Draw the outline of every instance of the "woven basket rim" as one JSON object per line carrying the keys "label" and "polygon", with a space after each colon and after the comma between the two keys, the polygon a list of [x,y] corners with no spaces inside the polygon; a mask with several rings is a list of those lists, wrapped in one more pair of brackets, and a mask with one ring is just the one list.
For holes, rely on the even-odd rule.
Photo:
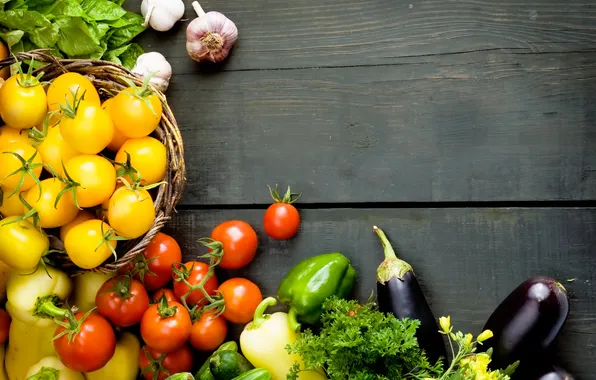
{"label": "woven basket rim", "polygon": [[[164,179],[165,183],[159,186],[154,197],[156,216],[152,226],[148,232],[139,238],[128,241],[124,245],[119,244],[117,248],[118,256],[117,260],[111,258],[99,266],[89,270],[76,267],[65,253],[52,258],[56,266],[74,275],[91,271],[106,273],[115,272],[128,264],[140,253],[144,250],[149,243],[171,218],[172,214],[176,212],[175,208],[182,197],[186,182],[186,171],[184,157],[184,147],[182,137],[175,117],[164,93],[153,87],[152,89],[162,103],[162,117],[157,130],[150,135],[166,145],[168,167]],[[70,72],[75,72],[85,76],[91,80],[103,99],[110,97],[116,92],[128,86],[122,78],[126,78],[138,86],[142,86],[143,78],[122,66],[112,62],[96,59],[64,59],[53,56],[50,49],[39,49],[30,51],[18,53],[0,61],[0,69],[10,66],[19,61],[26,64],[33,60],[47,64],[35,70],[33,74],[43,73],[42,81],[51,80],[63,73]],[[53,248],[64,248],[57,236],[50,236],[51,243]]]}

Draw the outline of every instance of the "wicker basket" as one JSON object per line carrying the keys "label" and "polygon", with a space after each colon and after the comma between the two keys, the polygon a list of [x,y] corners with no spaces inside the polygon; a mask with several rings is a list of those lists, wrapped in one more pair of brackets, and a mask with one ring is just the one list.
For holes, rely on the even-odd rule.
{"label": "wicker basket", "polygon": [[[105,273],[115,271],[125,266],[144,250],[147,245],[164,225],[168,222],[182,196],[186,180],[183,144],[182,138],[174,116],[167,102],[165,95],[159,91],[155,90],[156,94],[162,102],[163,108],[162,118],[159,126],[151,136],[156,138],[166,145],[168,166],[163,180],[165,183],[152,191],[156,210],[156,218],[150,230],[142,237],[132,240],[119,242],[117,249],[118,260],[111,258],[100,266],[91,270]],[[44,73],[42,80],[49,81],[66,72],[76,72],[85,76],[93,82],[103,101],[128,86],[120,77],[128,78],[138,86],[142,85],[144,79],[119,65],[110,62],[98,60],[68,59],[57,59],[47,50],[34,50],[26,53],[19,53],[0,62],[0,69],[10,66],[18,60],[26,64],[32,59],[38,62],[47,63],[39,70]],[[65,254],[52,255],[50,259],[64,270],[74,274],[87,271],[75,266]],[[51,243],[53,248],[61,249],[62,244],[57,237],[50,235]]]}

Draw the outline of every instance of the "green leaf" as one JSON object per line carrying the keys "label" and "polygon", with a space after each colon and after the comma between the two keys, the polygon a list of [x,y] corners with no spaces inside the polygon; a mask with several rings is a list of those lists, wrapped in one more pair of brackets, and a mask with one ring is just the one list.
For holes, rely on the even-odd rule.
{"label": "green leaf", "polygon": [[51,1],[48,3],[39,3],[41,4],[33,9],[45,15],[50,20],[63,17],[85,17],[86,13],[81,6],[76,0],[59,0],[55,1]]}
{"label": "green leaf", "polygon": [[35,29],[44,27],[51,28],[51,23],[45,16],[38,12],[21,10],[10,10],[6,11],[0,12],[0,24],[10,29],[19,29],[28,32],[34,31]]}
{"label": "green leaf", "polygon": [[54,46],[58,40],[59,36],[59,29],[57,25],[53,24],[49,27],[38,28],[33,31],[28,33],[30,39],[37,47],[42,48],[49,48]]}
{"label": "green leaf", "polygon": [[10,2],[5,6],[5,10],[27,10],[26,0],[16,0],[11,2]]}
{"label": "green leaf", "polygon": [[5,32],[1,32],[0,34],[0,38],[2,38],[8,46],[10,50],[10,48],[21,40],[25,33],[24,31],[16,29],[17,30],[13,30]]}
{"label": "green leaf", "polygon": [[96,40],[99,45],[101,41],[102,41],[108,32],[110,28],[109,24],[103,23],[97,23],[93,21],[87,23],[87,25],[92,37]]}
{"label": "green leaf", "polygon": [[117,29],[113,32],[108,41],[108,49],[114,49],[124,45],[128,43],[135,37],[145,30],[145,27],[143,26],[144,18],[136,13],[128,12],[123,18],[127,22],[126,26]]}
{"label": "green leaf", "polygon": [[144,49],[139,45],[133,42],[128,49],[123,53],[121,54],[120,59],[122,62],[122,66],[130,70],[135,66],[137,60],[140,55],[144,54]]}
{"label": "green leaf", "polygon": [[57,44],[60,50],[70,57],[85,57],[83,56],[95,57],[99,54],[102,55],[105,48],[99,45],[93,34],[85,22],[80,18],[59,18],[56,22],[60,29]]}
{"label": "green leaf", "polygon": [[81,3],[82,8],[87,14],[87,18],[90,20],[100,21],[107,20],[117,20],[121,18],[126,15],[127,11],[117,4],[108,0],[83,0]]}

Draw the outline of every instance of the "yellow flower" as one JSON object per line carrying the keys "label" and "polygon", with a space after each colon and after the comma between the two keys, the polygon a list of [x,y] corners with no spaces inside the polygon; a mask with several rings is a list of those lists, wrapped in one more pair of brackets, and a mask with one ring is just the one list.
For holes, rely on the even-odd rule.
{"label": "yellow flower", "polygon": [[472,334],[467,333],[465,337],[464,344],[465,347],[470,347],[473,338]]}
{"label": "yellow flower", "polygon": [[491,330],[485,330],[478,336],[477,340],[478,342],[482,342],[493,337],[493,334]]}
{"label": "yellow flower", "polygon": [[449,333],[451,330],[451,323],[450,316],[446,316],[448,317],[441,317],[439,318],[439,322],[443,332],[445,333]]}

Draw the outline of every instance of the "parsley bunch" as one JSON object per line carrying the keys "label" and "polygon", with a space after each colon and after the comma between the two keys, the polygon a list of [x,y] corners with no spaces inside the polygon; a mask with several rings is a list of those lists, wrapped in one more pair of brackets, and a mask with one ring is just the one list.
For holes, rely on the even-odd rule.
{"label": "parsley bunch", "polygon": [[[418,320],[396,318],[392,315],[387,315],[379,311],[376,304],[372,300],[360,306],[356,300],[348,300],[331,297],[324,302],[321,331],[317,334],[308,329],[302,332],[294,343],[287,347],[288,352],[301,355],[305,363],[304,370],[324,369],[330,379],[371,380],[397,380],[434,378],[439,376],[443,371],[441,360],[435,364],[430,364],[423,350],[419,348],[415,333],[420,324]],[[287,376],[287,380],[296,380],[301,368],[296,364]]]}

